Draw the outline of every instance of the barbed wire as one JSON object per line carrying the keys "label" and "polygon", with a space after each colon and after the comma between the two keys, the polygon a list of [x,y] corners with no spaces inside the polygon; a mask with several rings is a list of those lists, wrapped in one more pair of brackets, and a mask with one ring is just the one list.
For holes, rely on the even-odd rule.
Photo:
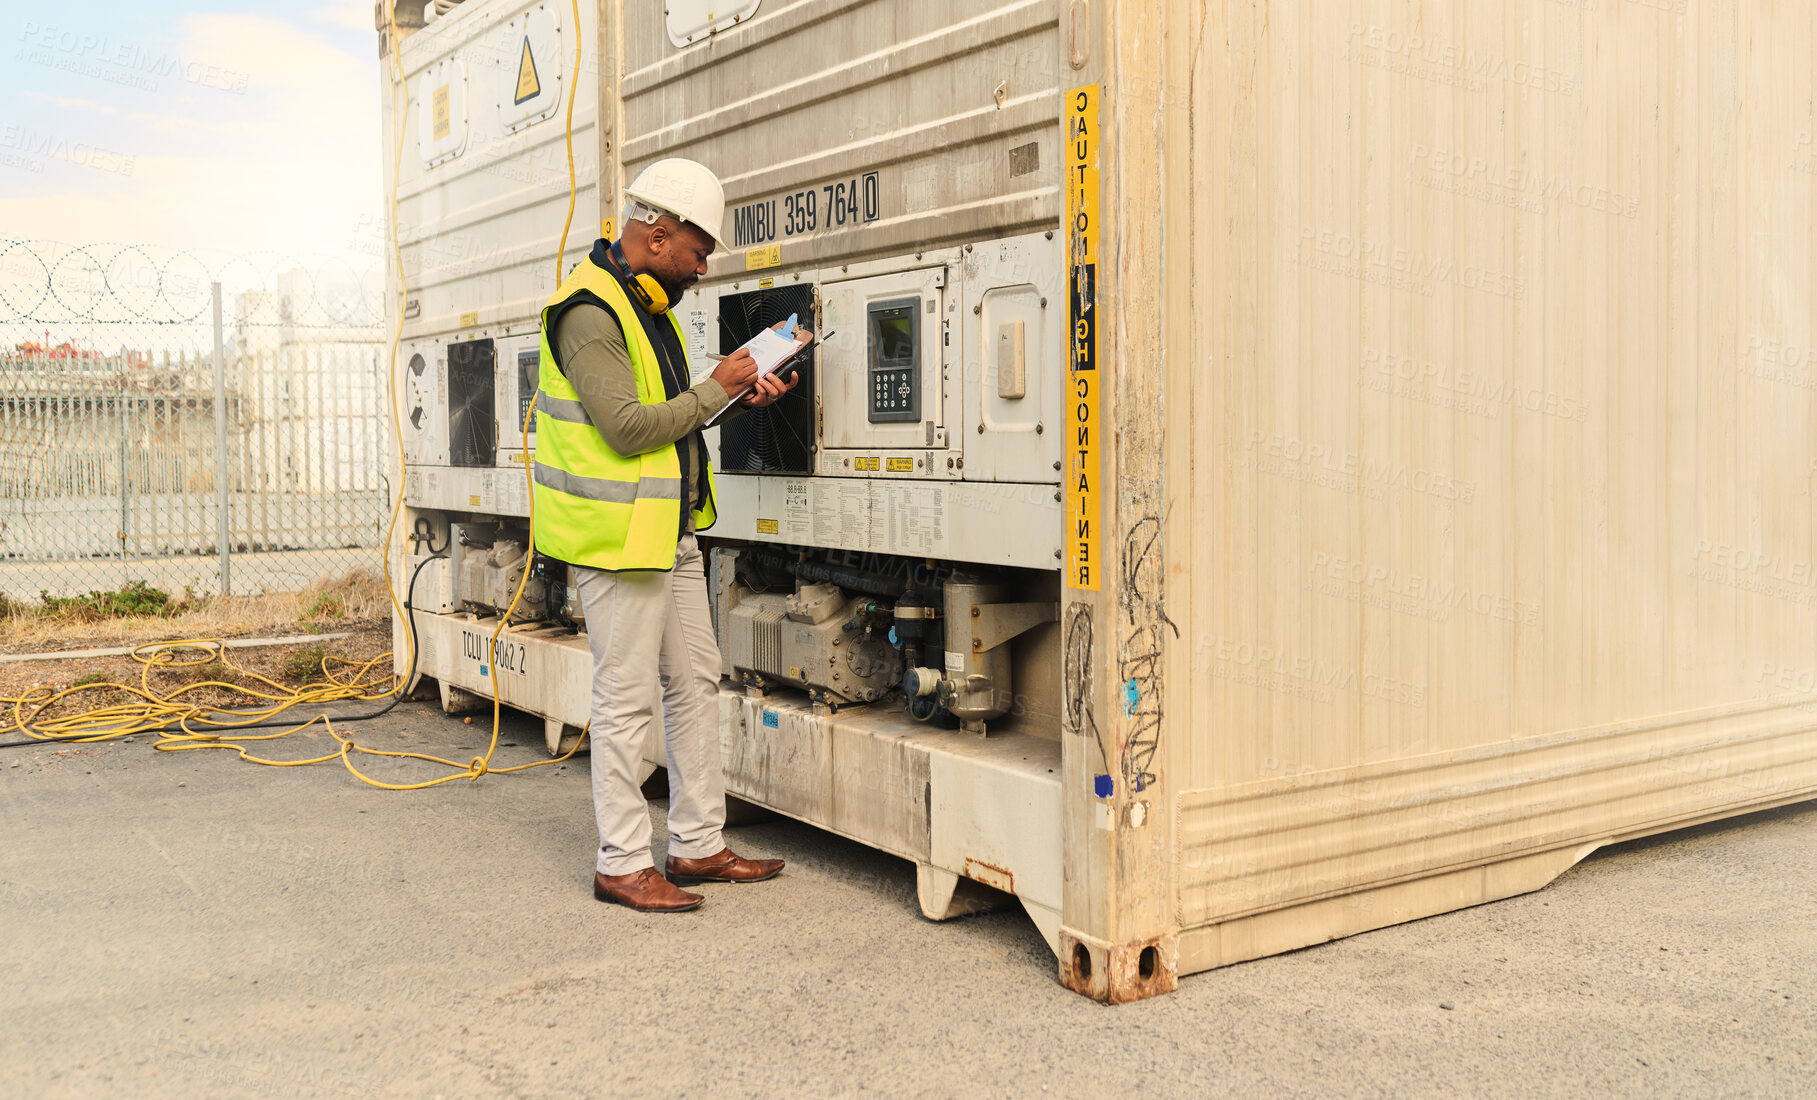
{"label": "barbed wire", "polygon": [[[168,590],[284,591],[374,563],[388,504],[383,478],[386,437],[382,260],[357,255],[297,256],[271,252],[225,255],[139,244],[0,239],[0,489],[0,591],[16,599],[114,588],[137,578]],[[212,289],[222,285],[221,353],[217,362]]]}
{"label": "barbed wire", "polygon": [[73,326],[114,325],[189,326],[209,324],[212,310],[211,284],[222,283],[225,315],[232,324],[285,326],[302,329],[375,329],[383,326],[383,266],[374,259],[343,255],[300,257],[268,252],[222,255],[149,245],[111,242],[76,244],[57,241],[0,238],[0,326],[11,328],[28,325]]}

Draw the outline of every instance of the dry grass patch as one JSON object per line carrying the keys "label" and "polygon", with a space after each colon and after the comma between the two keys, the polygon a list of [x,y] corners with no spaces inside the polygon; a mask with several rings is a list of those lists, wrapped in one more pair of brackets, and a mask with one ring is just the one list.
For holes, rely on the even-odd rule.
{"label": "dry grass patch", "polygon": [[300,593],[198,598],[187,594],[176,599],[141,584],[128,586],[115,593],[93,593],[80,598],[32,603],[0,599],[0,653],[29,653],[140,644],[146,642],[199,638],[227,639],[312,632],[327,633],[373,626],[389,619],[391,604],[382,575],[375,569],[361,569],[320,581]]}
{"label": "dry grass patch", "polygon": [[362,567],[338,577],[325,579],[296,595],[298,621],[325,623],[355,622],[362,623],[388,618],[392,612],[391,599],[381,571]]}

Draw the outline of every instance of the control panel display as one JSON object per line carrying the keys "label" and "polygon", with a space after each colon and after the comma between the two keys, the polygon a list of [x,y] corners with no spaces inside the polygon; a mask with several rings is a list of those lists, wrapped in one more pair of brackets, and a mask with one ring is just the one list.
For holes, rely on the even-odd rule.
{"label": "control panel display", "polygon": [[920,298],[904,298],[871,303],[868,307],[869,422],[919,421],[920,366],[919,361]]}
{"label": "control panel display", "polygon": [[540,348],[526,348],[517,353],[518,379],[518,424],[520,432],[534,433],[535,425],[531,415],[531,403],[537,392],[539,383]]}

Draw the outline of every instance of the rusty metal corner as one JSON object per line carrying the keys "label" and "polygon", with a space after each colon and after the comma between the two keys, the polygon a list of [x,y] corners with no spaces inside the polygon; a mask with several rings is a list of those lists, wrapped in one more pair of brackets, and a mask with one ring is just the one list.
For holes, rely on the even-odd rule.
{"label": "rusty metal corner", "polygon": [[1123,1004],[1146,999],[1175,991],[1178,987],[1178,935],[1173,934],[1112,944],[1063,927],[1060,932],[1059,979],[1062,985],[1082,995],[1106,1004]]}

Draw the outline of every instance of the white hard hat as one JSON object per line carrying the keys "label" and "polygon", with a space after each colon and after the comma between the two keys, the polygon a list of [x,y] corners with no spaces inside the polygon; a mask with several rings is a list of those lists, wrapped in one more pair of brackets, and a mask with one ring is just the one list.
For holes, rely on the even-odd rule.
{"label": "white hard hat", "polygon": [[680,158],[667,158],[647,167],[625,191],[627,198],[659,212],[671,214],[704,230],[724,249],[730,251],[731,247],[721,234],[724,211],[724,194],[722,186],[712,171],[696,161]]}

